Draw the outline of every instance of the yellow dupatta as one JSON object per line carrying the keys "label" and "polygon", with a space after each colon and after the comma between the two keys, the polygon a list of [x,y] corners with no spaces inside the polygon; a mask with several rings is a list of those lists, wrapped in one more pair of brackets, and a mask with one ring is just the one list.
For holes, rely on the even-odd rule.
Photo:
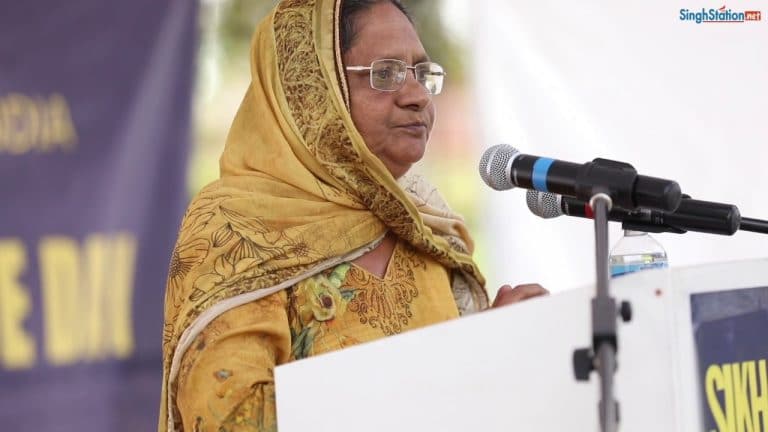
{"label": "yellow dupatta", "polygon": [[355,258],[374,248],[389,230],[451,270],[454,297],[461,314],[487,308],[488,302],[483,276],[471,258],[472,243],[461,218],[447,207],[435,190],[417,176],[405,176],[398,182],[369,150],[355,128],[350,115],[338,39],[338,19],[341,0],[283,0],[259,25],[252,40],[251,55],[252,80],[232,125],[220,162],[221,178],[203,189],[193,200],[184,216],[172,258],[166,291],[163,342],[164,375],[159,424],[159,431],[173,431],[178,421],[174,405],[174,384],[182,356],[197,334],[216,317],[230,309],[275,293],[327,268]]}

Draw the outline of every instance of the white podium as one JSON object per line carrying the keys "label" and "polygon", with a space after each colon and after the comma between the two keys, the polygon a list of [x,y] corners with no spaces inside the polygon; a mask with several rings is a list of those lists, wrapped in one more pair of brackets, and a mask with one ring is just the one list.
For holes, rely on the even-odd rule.
{"label": "white podium", "polygon": [[[598,373],[593,372],[589,382],[575,381],[572,362],[573,350],[591,345],[590,302],[595,289],[586,287],[520,303],[278,367],[275,372],[279,431],[284,432],[327,431],[442,431],[598,431]],[[620,431],[705,431],[700,378],[690,306],[691,294],[768,287],[768,259],[659,271],[648,271],[612,280],[611,291],[617,301],[630,300],[633,310],[632,322],[619,324],[618,367],[615,392],[620,406]]]}

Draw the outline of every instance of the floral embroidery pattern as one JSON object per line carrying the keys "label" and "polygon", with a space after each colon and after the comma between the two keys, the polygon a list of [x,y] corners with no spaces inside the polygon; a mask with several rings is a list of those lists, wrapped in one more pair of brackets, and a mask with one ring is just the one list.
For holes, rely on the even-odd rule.
{"label": "floral embroidery pattern", "polygon": [[418,257],[413,249],[408,246],[403,246],[402,253],[396,249],[392,256],[389,271],[385,279],[380,279],[356,267],[352,268],[347,277],[346,285],[357,287],[356,294],[349,304],[348,309],[358,315],[360,323],[379,329],[386,335],[400,334],[413,316],[410,303],[420,294],[415,284],[414,270],[418,267],[426,269],[426,264],[422,258]]}
{"label": "floral embroidery pattern", "polygon": [[293,239],[284,232],[271,230],[260,217],[249,217],[220,205],[219,210],[225,222],[214,231],[209,242],[215,248],[224,248],[224,252],[215,259],[213,271],[202,275],[195,280],[189,300],[197,302],[207,296],[217,297],[218,290],[228,289],[259,276],[280,269],[273,263],[295,258],[299,262],[308,258],[313,259],[318,255],[301,238]]}
{"label": "floral embroidery pattern", "polygon": [[351,266],[346,263],[335,267],[332,271],[322,273],[304,280],[294,286],[290,304],[291,319],[292,356],[297,359],[305,358],[313,354],[313,345],[316,338],[329,330],[329,322],[338,316],[343,315],[350,300],[354,298],[356,292],[352,289],[341,289],[342,284]]}
{"label": "floral embroidery pattern", "polygon": [[206,228],[215,215],[216,201],[201,201],[198,207],[188,209],[183,219],[179,238],[172,253],[171,262],[169,268],[169,293],[172,297],[174,306],[179,306],[183,302],[182,293],[182,282],[192,268],[204,261],[208,254],[210,247],[210,241],[197,235]]}
{"label": "floral embroidery pattern", "polygon": [[[347,346],[358,342],[351,334],[360,335],[349,327],[355,321],[378,331],[381,336],[397,334],[408,328],[413,317],[412,303],[420,295],[415,279],[415,271],[419,269],[427,270],[426,262],[409,245],[398,245],[395,249],[385,278],[379,278],[358,267],[347,263],[298,283],[293,287],[290,296],[289,316],[292,342],[292,358],[301,359],[316,354],[317,342],[326,338],[334,338],[330,345],[324,344],[323,350],[330,346]],[[351,322],[348,317],[344,323],[345,314],[354,314]]]}
{"label": "floral embroidery pattern", "polygon": [[208,256],[211,246],[211,242],[201,235],[216,214],[215,210],[219,203],[228,197],[225,196],[215,200],[207,199],[201,199],[196,206],[188,208],[182,221],[179,237],[172,253],[166,291],[166,317],[172,317],[172,319],[167,319],[164,325],[163,336],[164,344],[169,344],[174,337],[174,325],[179,318],[180,310],[184,303],[184,281],[192,269],[204,262]]}
{"label": "floral embroidery pattern", "polygon": [[218,430],[220,432],[277,432],[277,427],[275,401],[275,392],[273,384],[260,383],[255,385],[252,394],[240,403],[232,413],[224,419]]}

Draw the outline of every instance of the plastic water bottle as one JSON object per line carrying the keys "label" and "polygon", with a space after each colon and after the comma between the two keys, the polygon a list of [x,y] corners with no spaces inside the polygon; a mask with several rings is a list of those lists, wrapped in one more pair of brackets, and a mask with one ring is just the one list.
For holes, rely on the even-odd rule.
{"label": "plastic water bottle", "polygon": [[657,241],[647,233],[643,232],[628,230],[624,230],[624,235],[614,246],[610,252],[610,271],[611,277],[615,277],[647,269],[668,268],[668,261],[666,252],[659,242]]}

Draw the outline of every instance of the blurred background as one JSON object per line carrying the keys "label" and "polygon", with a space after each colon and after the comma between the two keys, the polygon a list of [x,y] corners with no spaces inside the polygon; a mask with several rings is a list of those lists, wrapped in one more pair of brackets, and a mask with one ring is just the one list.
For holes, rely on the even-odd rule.
{"label": "blurred background", "polygon": [[[134,0],[125,3],[88,0],[17,2],[0,1],[0,423],[6,431],[136,431],[156,428],[160,383],[163,292],[175,236],[186,204],[201,187],[218,177],[218,160],[231,122],[249,82],[249,41],[255,25],[276,2],[269,0]],[[767,20],[728,25],[700,24],[679,19],[681,8],[720,7],[700,0],[685,4],[654,0],[638,8],[596,0],[585,2],[484,0],[402,0],[414,16],[421,38],[432,58],[445,66],[448,76],[444,93],[434,99],[439,115],[425,159],[416,169],[437,185],[452,207],[465,216],[477,245],[475,255],[487,278],[491,296],[501,284],[541,283],[554,293],[588,284],[594,279],[592,223],[574,218],[539,219],[526,209],[524,190],[496,192],[482,184],[476,166],[485,147],[506,142],[527,153],[580,163],[599,156],[632,163],[641,174],[674,179],[694,198],[735,204],[750,218],[768,217],[764,189],[768,184],[768,82]],[[765,242],[760,235],[741,232],[730,238],[696,234],[656,236],[667,250],[671,267],[768,256]],[[620,226],[611,224],[612,244],[621,236]]]}

